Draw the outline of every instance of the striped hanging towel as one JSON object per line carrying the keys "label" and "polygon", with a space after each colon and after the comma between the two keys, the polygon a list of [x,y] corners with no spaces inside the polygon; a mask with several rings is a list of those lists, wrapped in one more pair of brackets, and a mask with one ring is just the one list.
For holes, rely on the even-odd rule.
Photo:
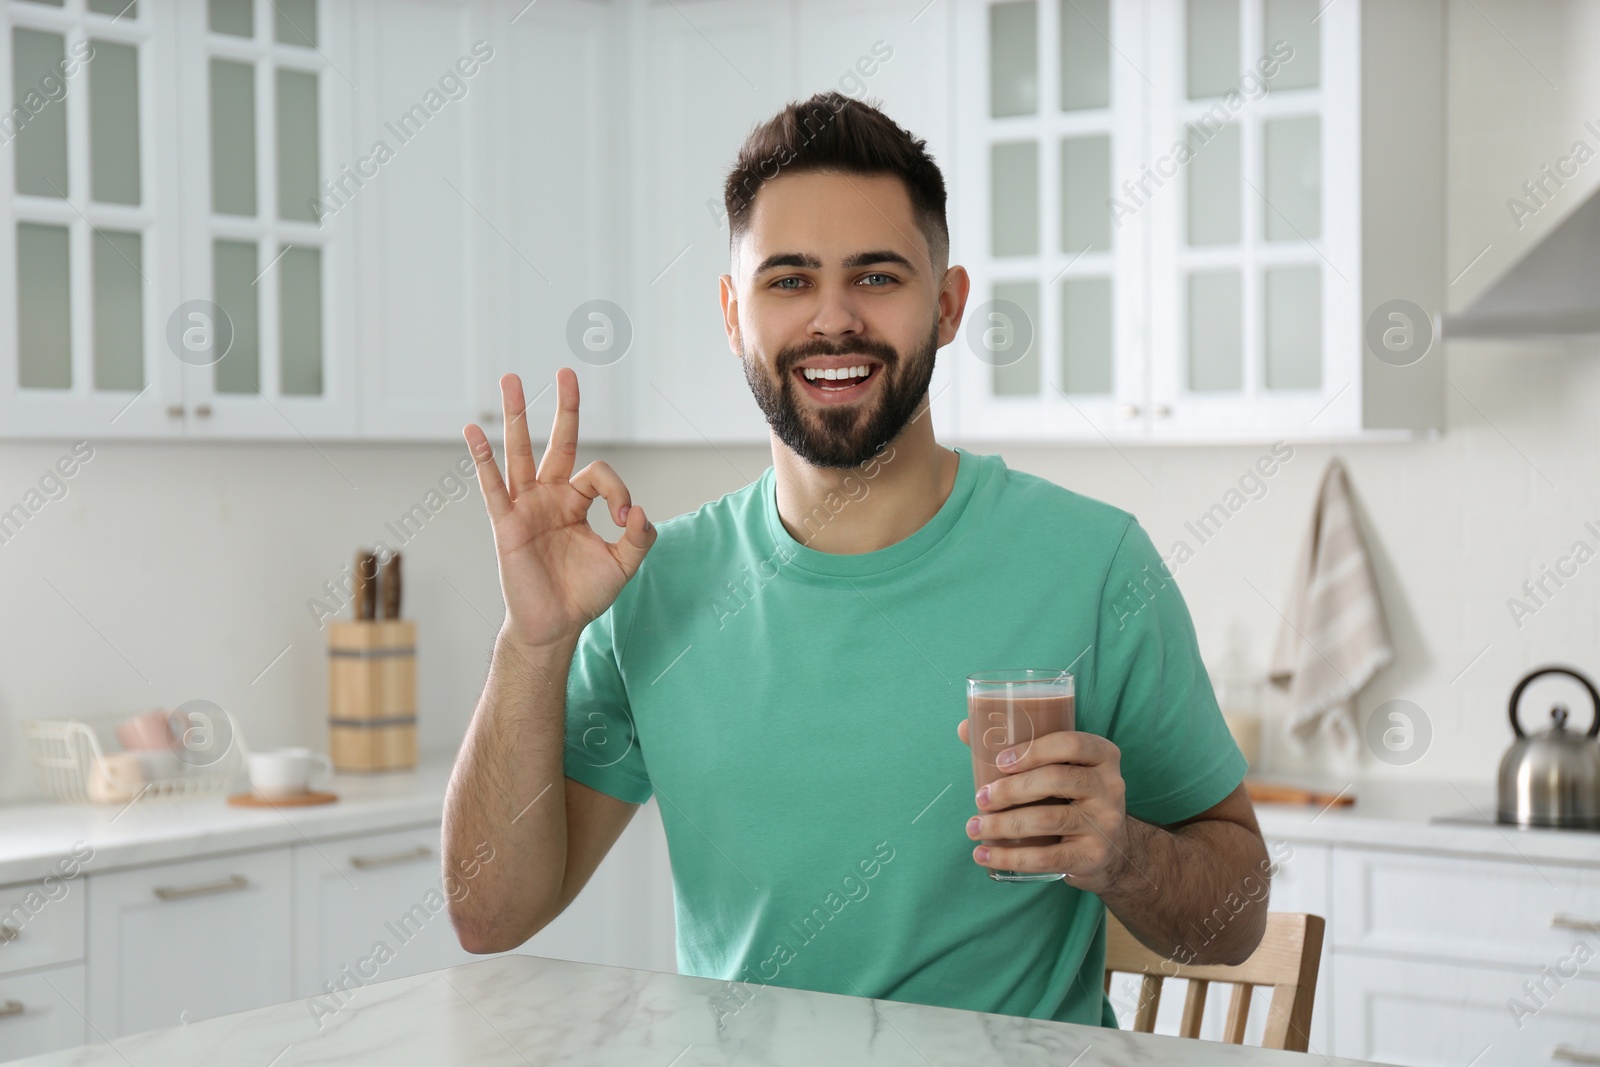
{"label": "striped hanging towel", "polygon": [[1333,457],[1323,475],[1309,534],[1301,550],[1290,593],[1290,600],[1271,661],[1269,677],[1274,684],[1289,691],[1290,709],[1285,735],[1304,749],[1320,734],[1328,739],[1340,757],[1351,762],[1359,753],[1360,733],[1353,715],[1353,698],[1375,673],[1392,660],[1393,652],[1367,549],[1355,517],[1347,474],[1341,459]]}

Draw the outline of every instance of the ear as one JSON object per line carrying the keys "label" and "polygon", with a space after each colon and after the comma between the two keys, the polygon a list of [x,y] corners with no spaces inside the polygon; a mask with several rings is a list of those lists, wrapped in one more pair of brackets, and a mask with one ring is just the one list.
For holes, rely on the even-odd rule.
{"label": "ear", "polygon": [[738,311],[738,298],[734,280],[730,273],[719,276],[719,297],[723,313],[725,332],[728,338],[730,350],[737,359],[740,355]]}
{"label": "ear", "polygon": [[962,266],[954,265],[946,271],[937,302],[939,310],[939,346],[942,347],[954,340],[958,333],[963,319],[971,284],[971,278]]}

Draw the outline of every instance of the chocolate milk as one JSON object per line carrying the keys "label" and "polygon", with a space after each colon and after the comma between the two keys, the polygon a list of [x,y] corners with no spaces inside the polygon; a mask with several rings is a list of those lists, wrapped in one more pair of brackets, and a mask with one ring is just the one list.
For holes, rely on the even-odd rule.
{"label": "chocolate milk", "polygon": [[[969,735],[974,775],[974,791],[1007,776],[1006,772],[995,766],[994,759],[1004,749],[1015,747],[1022,753],[1036,739],[1050,733],[1074,729],[1074,695],[1064,686],[1039,685],[1023,687],[1027,695],[1015,695],[999,690],[969,694]],[[1040,836],[1017,839],[984,839],[982,844],[1003,847],[1024,847],[1055,844],[1061,839],[1057,836]],[[1021,807],[1064,802],[1060,800],[1044,799],[1014,806]]]}

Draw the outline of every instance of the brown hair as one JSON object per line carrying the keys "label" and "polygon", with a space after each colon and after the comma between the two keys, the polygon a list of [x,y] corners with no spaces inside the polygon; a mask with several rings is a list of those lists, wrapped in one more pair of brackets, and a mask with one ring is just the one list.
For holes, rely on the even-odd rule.
{"label": "brown hair", "polygon": [[948,265],[949,237],[945,211],[946,191],[942,173],[925,148],[926,140],[915,138],[876,107],[833,91],[826,91],[789,105],[749,133],[725,181],[724,196],[731,254],[747,230],[755,198],[763,184],[781,175],[811,172],[899,176],[908,190],[915,220],[927,243],[936,280]]}

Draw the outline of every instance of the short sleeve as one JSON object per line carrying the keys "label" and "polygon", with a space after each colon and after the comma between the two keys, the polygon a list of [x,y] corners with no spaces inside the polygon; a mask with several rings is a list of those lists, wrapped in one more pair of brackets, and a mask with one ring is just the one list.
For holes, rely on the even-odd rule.
{"label": "short sleeve", "polygon": [[1131,517],[1109,567],[1099,609],[1091,699],[1110,711],[1106,736],[1118,746],[1128,814],[1145,822],[1166,826],[1197,815],[1226,798],[1241,782],[1248,767],[1224,721],[1200,654],[1192,619],[1176,583],[1144,529]]}
{"label": "short sleeve", "polygon": [[614,605],[587,625],[580,636],[569,671],[566,694],[564,773],[578,782],[622,800],[642,804],[653,793],[614,646]]}

